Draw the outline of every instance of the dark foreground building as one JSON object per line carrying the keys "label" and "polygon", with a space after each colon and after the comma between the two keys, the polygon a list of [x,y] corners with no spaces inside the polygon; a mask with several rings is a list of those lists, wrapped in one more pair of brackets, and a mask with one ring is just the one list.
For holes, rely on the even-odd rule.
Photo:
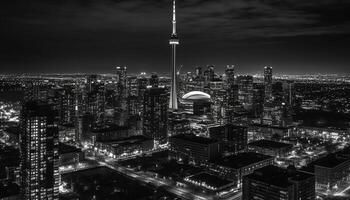
{"label": "dark foreground building", "polygon": [[20,150],[21,154],[21,190],[23,199],[36,200],[54,200],[58,199],[59,192],[58,189],[59,179],[58,164],[59,160],[58,149],[58,127],[55,119],[56,115],[52,108],[47,104],[37,102],[29,102],[23,105],[21,116],[21,127],[22,131],[20,141],[21,146]]}
{"label": "dark foreground building", "polygon": [[272,165],[257,170],[252,174],[248,175],[243,178],[243,200],[259,199],[274,200],[315,200],[315,177],[311,174],[298,171],[293,167],[289,166],[287,170]]}
{"label": "dark foreground building", "polygon": [[170,157],[187,162],[191,162],[195,164],[201,164],[209,162],[211,160],[216,159],[220,155],[219,142],[216,140],[208,138],[200,137],[193,135],[187,135],[181,134],[169,138],[170,148]]}
{"label": "dark foreground building", "polygon": [[315,175],[316,183],[316,188],[317,192],[329,192],[333,193],[341,191],[347,187],[350,180],[350,161],[349,152],[342,151],[337,153],[331,154],[316,160],[307,166],[302,168],[301,170]]}
{"label": "dark foreground building", "polygon": [[241,151],[246,149],[247,145],[247,127],[243,126],[238,126],[230,124],[225,124],[227,125],[213,127],[209,128],[209,132],[210,138],[214,138],[220,141],[220,150],[223,152],[232,152],[237,153]]}

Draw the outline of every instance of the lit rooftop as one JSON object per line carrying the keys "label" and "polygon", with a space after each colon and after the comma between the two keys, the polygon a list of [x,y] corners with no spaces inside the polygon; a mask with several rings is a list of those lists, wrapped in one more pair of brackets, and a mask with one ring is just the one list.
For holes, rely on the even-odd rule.
{"label": "lit rooftop", "polygon": [[182,99],[189,100],[210,100],[211,96],[209,94],[199,91],[192,91],[188,93],[183,96]]}

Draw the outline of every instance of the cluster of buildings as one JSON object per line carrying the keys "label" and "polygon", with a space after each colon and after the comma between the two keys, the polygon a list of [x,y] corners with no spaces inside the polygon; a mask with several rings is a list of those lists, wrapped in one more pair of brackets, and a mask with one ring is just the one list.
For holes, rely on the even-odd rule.
{"label": "cluster of buildings", "polygon": [[[15,180],[18,187],[10,181],[0,185],[0,188],[8,188],[20,190],[19,198],[36,200],[45,199],[59,199],[60,176],[59,167],[66,165],[76,165],[84,160],[86,155],[82,149],[91,148],[100,155],[113,159],[126,158],[165,149],[169,151],[169,158],[179,163],[204,168],[204,172],[189,175],[182,180],[189,184],[218,194],[241,192],[241,199],[311,200],[316,198],[316,193],[326,195],[339,193],[350,185],[350,156],[348,147],[342,150],[337,149],[332,153],[308,163],[304,168],[298,169],[290,165],[286,168],[276,166],[276,159],[290,156],[297,144],[290,142],[281,142],[283,138],[298,137],[308,131],[307,127],[297,127],[298,123],[293,123],[292,115],[297,105],[305,109],[317,109],[318,105],[309,99],[298,103],[294,90],[295,84],[288,80],[274,80],[272,67],[264,67],[263,77],[259,78],[248,75],[237,75],[233,65],[226,66],[223,76],[215,72],[215,66],[196,67],[194,72],[182,73],[176,70],[176,49],[179,44],[176,28],[176,14],[174,1],[172,24],[173,29],[169,43],[172,49],[171,78],[160,77],[156,73],[148,77],[144,72],[136,76],[127,74],[127,67],[117,67],[114,76],[92,75],[75,77],[73,81],[69,79],[47,79],[35,78],[24,81],[25,94],[19,121],[18,138],[19,148],[10,150],[17,153],[7,153],[19,158],[8,158],[14,164],[6,166],[4,180]],[[339,139],[339,135],[330,134],[322,137]],[[22,86],[16,84],[16,90]]]}

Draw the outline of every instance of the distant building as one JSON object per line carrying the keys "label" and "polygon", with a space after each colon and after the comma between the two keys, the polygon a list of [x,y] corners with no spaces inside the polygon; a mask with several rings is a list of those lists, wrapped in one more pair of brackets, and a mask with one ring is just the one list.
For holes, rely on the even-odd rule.
{"label": "distant building", "polygon": [[220,150],[223,152],[230,152],[237,153],[240,151],[244,150],[247,146],[247,127],[242,126],[238,126],[230,124],[227,124],[227,125],[212,127],[209,128],[209,137],[220,141]]}
{"label": "distant building", "polygon": [[128,155],[132,155],[136,153],[140,153],[149,151],[153,149],[154,145],[154,140],[140,135],[141,136],[133,136],[116,140],[104,141],[97,141],[97,142],[96,146],[101,150],[107,152],[112,156],[118,157],[123,155],[127,156]]}
{"label": "distant building", "polygon": [[155,73],[151,75],[149,82],[150,86],[151,86],[155,88],[159,86],[159,78],[157,74]]}
{"label": "distant building", "polygon": [[249,75],[244,75],[246,76],[238,76],[236,81],[238,86],[238,102],[247,110],[251,110],[253,106],[253,77]]}
{"label": "distant building", "polygon": [[90,124],[93,125],[101,125],[104,121],[105,105],[105,85],[99,80],[97,75],[91,75],[87,77],[87,79],[86,90],[84,96],[84,108],[83,110],[87,113],[89,113],[92,119]]}
{"label": "distant building", "polygon": [[219,143],[217,140],[208,138],[200,137],[194,135],[190,135],[180,134],[169,138],[170,148],[170,153],[172,157],[178,160],[193,162],[195,164],[201,164],[206,163],[219,157],[220,153]]}
{"label": "distant building", "polygon": [[260,199],[277,200],[315,200],[315,177],[310,174],[298,171],[294,167],[290,167],[286,170],[275,166],[268,166],[257,170],[253,173],[243,177],[243,190],[242,200]]}
{"label": "distant building", "polygon": [[28,102],[23,106],[21,116],[21,124],[22,132],[20,140],[21,148],[21,186],[23,198],[33,200],[48,199],[57,200],[59,195],[58,186],[59,182],[58,161],[59,157],[58,152],[58,127],[55,113],[49,105],[32,101],[34,102]]}
{"label": "distant building", "polygon": [[96,140],[99,141],[105,141],[114,140],[131,136],[132,133],[129,132],[129,127],[125,126],[104,126],[106,127],[96,128],[91,131],[92,136],[95,136]]}
{"label": "distant building", "polygon": [[284,157],[292,151],[293,145],[291,144],[285,143],[269,140],[257,140],[259,141],[255,141],[248,144],[248,148],[251,152],[252,151],[263,154],[268,155],[275,157],[277,156]]}
{"label": "distant building", "polygon": [[252,124],[248,126],[248,141],[252,141],[264,139],[271,139],[275,136],[277,136],[281,138],[288,136],[292,136],[294,131],[294,127],[293,126],[283,127],[275,126],[260,124]]}
{"label": "distant building", "polygon": [[210,170],[223,178],[235,181],[238,186],[240,186],[242,182],[242,177],[253,172],[255,170],[273,164],[273,157],[261,154],[250,152],[247,153],[240,153],[236,155],[233,155],[218,159],[213,161],[210,166]]}
{"label": "distant building", "polygon": [[253,84],[253,113],[254,117],[259,118],[262,116],[264,107],[264,95],[265,89],[263,84]]}
{"label": "distant building", "polygon": [[272,67],[266,66],[264,68],[264,77],[265,93],[265,102],[271,102],[273,98],[272,89],[273,78],[271,77],[273,76]]}
{"label": "distant building", "polygon": [[190,121],[187,117],[187,114],[182,112],[177,111],[173,111],[168,113],[168,124],[169,136],[171,136],[179,134],[189,134],[190,132]]}
{"label": "distant building", "polygon": [[224,118],[225,116],[225,122],[228,123],[233,123],[234,107],[236,99],[238,89],[235,86],[235,76],[234,78],[235,72],[235,67],[233,66],[227,66],[225,71],[226,79],[226,94],[224,99],[225,111]]}
{"label": "distant building", "polygon": [[75,139],[76,143],[79,143],[85,141],[91,140],[91,126],[93,119],[91,115],[87,113],[87,114],[82,115],[77,117],[75,125]]}

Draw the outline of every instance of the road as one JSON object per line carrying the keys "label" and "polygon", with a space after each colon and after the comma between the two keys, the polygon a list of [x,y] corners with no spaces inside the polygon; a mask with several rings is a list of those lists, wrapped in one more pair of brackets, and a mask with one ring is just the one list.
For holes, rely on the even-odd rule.
{"label": "road", "polygon": [[[139,182],[144,184],[148,184],[152,185],[156,187],[161,187],[171,193],[174,194],[183,199],[194,200],[211,200],[218,199],[217,195],[212,195],[206,194],[200,191],[195,191],[190,188],[177,186],[173,181],[159,178],[155,177],[155,175],[148,172],[140,171],[136,171],[132,169],[119,165],[118,162],[119,159],[112,159],[105,156],[100,155],[97,157],[86,157],[99,163],[100,165],[105,166],[129,177]],[[235,192],[237,193],[231,193],[223,196],[219,199],[233,200],[241,196],[241,192]],[[77,170],[82,170],[81,168]]]}
{"label": "road", "polygon": [[145,172],[139,171],[137,172],[127,168],[119,165],[115,162],[113,163],[109,163],[102,161],[98,161],[101,165],[106,166],[121,173],[133,178],[134,179],[140,182],[146,183],[147,184],[151,184],[157,187],[162,187],[167,190],[167,191],[176,195],[184,199],[193,200],[191,199],[198,200],[213,200],[213,197],[208,195],[200,194],[195,194],[194,191],[184,188],[174,186],[172,182],[171,181],[153,177],[148,174]]}

